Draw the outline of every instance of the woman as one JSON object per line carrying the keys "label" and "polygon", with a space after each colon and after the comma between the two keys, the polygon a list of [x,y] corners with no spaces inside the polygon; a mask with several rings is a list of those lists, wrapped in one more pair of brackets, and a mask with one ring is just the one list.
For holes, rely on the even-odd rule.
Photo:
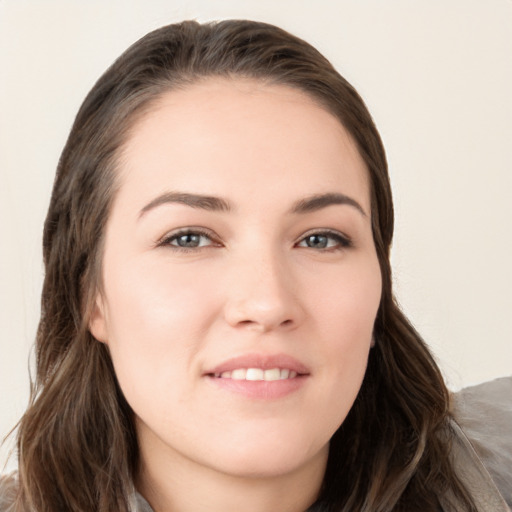
{"label": "woman", "polygon": [[371,511],[507,510],[485,471],[477,494],[470,478],[459,470],[461,457],[473,453],[450,415],[448,393],[430,352],[393,301],[389,255],[393,226],[393,210],[384,150],[372,119],[358,94],[313,47],[275,27],[247,21],[228,21],[215,24],[182,23],[153,31],[126,51],[100,79],[82,105],[60,161],[44,233],[45,279],[37,344],[37,376],[31,404],[19,425],[19,480],[12,505],[15,510],[190,511],[196,510]]}

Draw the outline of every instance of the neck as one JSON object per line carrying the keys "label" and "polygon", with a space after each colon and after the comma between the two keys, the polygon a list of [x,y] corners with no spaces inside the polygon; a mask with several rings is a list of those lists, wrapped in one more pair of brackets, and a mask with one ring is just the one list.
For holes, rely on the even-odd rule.
{"label": "neck", "polygon": [[210,512],[267,512],[272,509],[282,512],[304,512],[316,499],[321,488],[327,457],[327,446],[325,451],[318,454],[315,459],[303,466],[285,474],[268,476],[243,476],[226,474],[197,464],[189,460],[173,461],[150,461],[145,459],[142,452],[140,468],[136,481],[137,488],[150,504],[155,512],[196,512],[208,510]]}

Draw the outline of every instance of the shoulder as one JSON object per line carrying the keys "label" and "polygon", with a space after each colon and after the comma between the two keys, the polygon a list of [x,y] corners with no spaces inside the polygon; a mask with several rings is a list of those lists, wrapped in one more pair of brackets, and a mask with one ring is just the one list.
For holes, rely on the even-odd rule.
{"label": "shoulder", "polygon": [[0,512],[10,512],[14,511],[14,504],[17,492],[17,480],[16,473],[12,473],[5,475],[0,475]]}
{"label": "shoulder", "polygon": [[[18,486],[17,472],[4,475],[0,475],[0,512],[18,512],[15,504]],[[153,512],[153,511],[148,503],[139,493],[135,492],[129,509],[133,512]]]}
{"label": "shoulder", "polygon": [[460,427],[459,438],[458,442],[472,453],[488,474],[508,505],[512,509],[512,376],[499,379],[465,389],[453,395],[453,413],[455,420]]}
{"label": "shoulder", "polygon": [[[137,492],[136,492],[135,496],[136,502],[136,506],[135,511],[138,512],[153,512],[153,510],[147,501]],[[2,512],[1,509],[0,512]]]}

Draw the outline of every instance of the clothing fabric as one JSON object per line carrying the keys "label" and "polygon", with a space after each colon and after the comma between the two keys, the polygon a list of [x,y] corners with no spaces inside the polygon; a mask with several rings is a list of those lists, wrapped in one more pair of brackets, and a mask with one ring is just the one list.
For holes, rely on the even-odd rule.
{"label": "clothing fabric", "polygon": [[[456,470],[459,477],[471,492],[479,512],[512,512],[512,376],[464,389],[453,396],[453,410],[456,421],[451,425],[455,435],[453,443],[453,454]],[[0,512],[11,512],[16,490],[16,475],[8,475],[0,478]],[[460,512],[461,508],[453,496],[448,494],[439,498],[444,512]],[[154,512],[148,502],[136,492],[134,498],[133,512]]]}
{"label": "clothing fabric", "polygon": [[[454,445],[454,453],[457,472],[466,485],[472,492],[480,512],[512,511],[512,376],[499,379],[465,389],[454,395],[453,410],[457,423],[456,428],[457,434]],[[458,509],[450,504],[444,503],[444,512],[456,512]]]}
{"label": "clothing fabric", "polygon": [[456,419],[474,451],[508,505],[512,510],[512,377],[493,380],[485,384],[466,388],[455,395],[453,408]]}

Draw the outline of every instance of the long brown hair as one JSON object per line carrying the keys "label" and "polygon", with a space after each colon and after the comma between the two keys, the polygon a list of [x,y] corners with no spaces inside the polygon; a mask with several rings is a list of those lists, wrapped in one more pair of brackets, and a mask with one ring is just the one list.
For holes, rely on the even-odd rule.
{"label": "long brown hair", "polygon": [[128,49],[97,82],[81,106],[59,163],[43,237],[45,276],[42,298],[42,313],[36,341],[37,370],[30,406],[20,422],[18,436],[20,486],[18,500],[20,511],[53,512],[57,510],[118,512],[132,511],[133,477],[138,465],[138,451],[132,413],[119,388],[106,346],[96,341],[87,329],[93,300],[101,286],[100,273],[105,225],[117,187],[116,170],[123,143],[140,115],[163,93],[210,76],[242,77],[291,86],[304,91],[338,118],[354,139],[367,167],[371,185],[372,230],[382,273],[383,293],[375,325],[375,346],[371,351],[363,385],[347,418],[332,438],[326,474],[320,496],[310,510],[373,512],[421,510],[425,512],[438,510],[438,496],[449,489],[473,512],[470,497],[456,476],[449,459],[448,393],[439,370],[423,341],[401,312],[393,297],[389,253],[393,230],[393,207],[384,148],[369,112],[357,92],[318,51],[305,42],[276,27],[262,23],[238,20],[204,24],[189,21],[152,31]]}

